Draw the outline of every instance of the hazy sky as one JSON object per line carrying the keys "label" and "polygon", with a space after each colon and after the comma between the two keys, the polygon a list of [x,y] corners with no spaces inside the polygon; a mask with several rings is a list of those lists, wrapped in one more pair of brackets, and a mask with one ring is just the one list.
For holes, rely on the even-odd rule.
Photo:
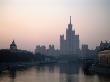
{"label": "hazy sky", "polygon": [[76,30],[76,34],[79,34],[80,36],[80,42],[84,44],[89,44],[89,47],[90,49],[95,48],[96,44],[97,46],[101,40],[105,41],[106,40],[110,41],[110,0],[0,0],[0,48],[9,48],[9,46],[12,40],[14,39],[18,46],[18,48],[30,50],[34,50],[36,45],[42,44],[47,46],[50,44],[55,44],[55,48],[59,48],[59,38],[60,34],[65,34],[66,29],[69,22],[69,16],[72,16],[72,20],[73,28],[74,29]]}

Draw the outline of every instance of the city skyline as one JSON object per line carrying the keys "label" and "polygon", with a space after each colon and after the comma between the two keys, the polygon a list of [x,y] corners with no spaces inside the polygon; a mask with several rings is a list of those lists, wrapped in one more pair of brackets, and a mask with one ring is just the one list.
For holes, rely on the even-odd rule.
{"label": "city skyline", "polygon": [[109,20],[110,22],[110,15],[109,17],[110,9],[109,11],[110,6],[109,4],[110,2],[107,0],[93,0],[89,1],[85,0],[63,0],[60,1],[56,0],[50,0],[44,1],[36,0],[1,0],[0,3],[0,13],[1,11],[0,18],[0,37],[1,35],[0,42],[0,48],[9,48],[9,46],[13,38],[20,49],[24,49],[33,51],[34,50],[36,45],[46,45],[46,47],[50,44],[54,44],[55,46],[55,48],[59,48],[59,38],[60,34],[65,34],[65,30],[67,27],[68,22],[69,24],[69,20],[68,20],[70,15],[72,16],[72,20],[73,28],[74,29],[76,30],[76,34],[80,34],[80,38],[81,44],[88,44],[90,49],[93,48],[94,48],[99,44],[101,40],[103,41],[105,40],[110,41],[110,37],[107,35],[109,35],[110,25]]}

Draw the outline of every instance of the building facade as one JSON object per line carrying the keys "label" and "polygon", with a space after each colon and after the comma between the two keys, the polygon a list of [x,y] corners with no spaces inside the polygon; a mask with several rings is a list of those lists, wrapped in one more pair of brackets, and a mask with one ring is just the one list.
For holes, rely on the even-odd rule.
{"label": "building facade", "polygon": [[39,53],[43,55],[52,56],[58,56],[60,54],[58,49],[55,49],[54,45],[52,44],[50,44],[48,49],[43,45],[37,45],[35,50],[35,54]]}
{"label": "building facade", "polygon": [[79,48],[79,42],[80,44],[79,39],[79,35],[77,35],[75,34],[75,30],[72,30],[71,17],[70,15],[70,23],[68,24],[68,28],[66,30],[66,38],[65,40],[64,35],[60,35],[60,50],[61,54],[65,55],[70,54],[70,55],[75,54],[79,54],[80,49]]}
{"label": "building facade", "polygon": [[42,46],[38,45],[37,45],[35,50],[35,54],[38,53],[42,54],[46,54],[47,52],[46,48],[43,44]]}
{"label": "building facade", "polygon": [[87,44],[83,44],[81,50],[81,57],[84,58],[88,57],[89,53],[90,49],[89,51],[88,46]]}

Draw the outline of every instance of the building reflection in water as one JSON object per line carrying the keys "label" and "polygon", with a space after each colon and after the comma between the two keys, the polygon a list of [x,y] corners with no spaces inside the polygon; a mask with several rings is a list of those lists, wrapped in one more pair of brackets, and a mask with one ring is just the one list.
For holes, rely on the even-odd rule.
{"label": "building reflection in water", "polygon": [[60,82],[78,82],[78,78],[79,68],[79,64],[75,63],[74,64],[72,63],[68,63],[66,64],[62,64],[58,67],[60,67]]}
{"label": "building reflection in water", "polygon": [[110,80],[109,76],[93,75],[84,75],[83,71],[81,69],[81,65],[77,63],[67,63],[63,64],[59,64],[55,65],[53,64],[49,65],[35,66],[26,70],[12,70],[7,73],[0,74],[0,82],[32,82],[30,81],[35,82],[45,82],[43,81],[48,82],[110,82]]}
{"label": "building reflection in water", "polygon": [[56,66],[52,64],[53,65],[44,65],[36,66],[36,71],[39,72],[44,72],[48,71],[52,73],[54,73],[55,68]]}
{"label": "building reflection in water", "polygon": [[[38,72],[42,74],[43,79],[42,77],[43,80],[45,77],[45,73],[47,73],[46,76],[49,76],[49,79],[48,78],[49,82],[51,82],[50,80],[54,80],[52,82],[53,82],[57,80],[57,82],[82,82],[78,80],[81,79],[78,77],[80,76],[78,76],[80,71],[78,70],[81,70],[80,65],[79,63],[65,63],[65,64],[51,65],[40,66],[36,66],[36,71],[38,71],[35,73],[39,73]],[[58,78],[56,80],[55,76],[56,78],[56,74]],[[46,80],[45,82],[47,82]]]}
{"label": "building reflection in water", "polygon": [[109,76],[104,75],[106,76],[102,75],[99,75],[98,77],[100,82],[110,82],[110,76],[108,75]]}
{"label": "building reflection in water", "polygon": [[9,71],[10,82],[15,82],[16,78],[16,72],[18,71],[14,70],[10,70],[12,71]]}
{"label": "building reflection in water", "polygon": [[43,81],[48,82],[59,82],[59,70],[57,66],[53,64],[47,64],[49,65],[36,66],[36,79],[38,79],[38,82],[45,82]]}

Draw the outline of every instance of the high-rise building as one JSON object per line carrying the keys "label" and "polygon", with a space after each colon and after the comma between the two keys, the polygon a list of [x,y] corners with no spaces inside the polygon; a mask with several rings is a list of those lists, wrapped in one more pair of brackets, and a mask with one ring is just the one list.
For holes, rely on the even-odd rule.
{"label": "high-rise building", "polygon": [[70,15],[70,23],[68,24],[68,28],[66,30],[66,39],[64,39],[64,35],[60,35],[60,50],[61,54],[67,55],[70,54],[70,55],[74,54],[78,54],[79,52],[79,35],[77,35],[75,34],[75,30],[72,30],[71,17]]}

